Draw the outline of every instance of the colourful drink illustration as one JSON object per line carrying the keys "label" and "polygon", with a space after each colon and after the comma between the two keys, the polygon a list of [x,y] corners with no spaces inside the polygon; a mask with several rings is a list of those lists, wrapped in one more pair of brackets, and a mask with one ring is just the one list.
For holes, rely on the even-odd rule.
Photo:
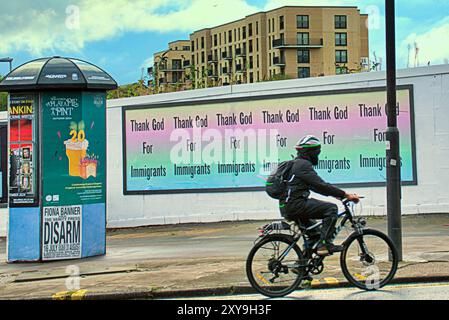
{"label": "colourful drink illustration", "polygon": [[69,162],[69,175],[79,177],[81,176],[80,168],[82,160],[86,157],[86,153],[89,143],[87,140],[81,141],[74,141],[70,139],[64,142],[66,149],[66,154],[68,158]]}

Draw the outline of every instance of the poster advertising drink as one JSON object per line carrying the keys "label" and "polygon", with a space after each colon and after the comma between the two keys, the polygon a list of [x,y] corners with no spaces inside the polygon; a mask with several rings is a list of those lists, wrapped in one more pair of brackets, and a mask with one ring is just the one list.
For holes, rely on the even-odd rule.
{"label": "poster advertising drink", "polygon": [[[302,136],[309,134],[317,136],[322,141],[322,151],[319,163],[315,168],[324,179],[332,183],[347,186],[380,186],[386,183],[386,149],[388,145],[385,132],[387,123],[386,110],[386,88],[371,88],[260,97],[240,98],[229,100],[175,103],[151,106],[124,107],[123,115],[124,194],[137,194],[226,191],[263,190],[267,176],[275,169],[279,162],[289,160],[296,156],[295,145]],[[417,184],[416,169],[412,86],[400,86],[398,90],[397,114],[400,133],[401,165],[402,180],[404,184]]]}
{"label": "poster advertising drink", "polygon": [[42,256],[43,260],[55,260],[81,258],[81,245],[82,241],[81,237],[82,233],[82,206],[61,206],[59,207],[45,207],[43,210],[43,237]]}
{"label": "poster advertising drink", "polygon": [[36,169],[37,165],[35,152],[37,143],[36,122],[36,96],[32,94],[13,94],[10,96],[9,117],[10,121],[9,136],[9,165],[10,165],[9,186],[10,206],[38,206],[38,196],[36,176]]}
{"label": "poster advertising drink", "polygon": [[43,175],[42,179],[43,193],[43,207],[105,203],[105,181],[106,177],[105,158],[106,149],[105,114],[105,107],[106,99],[104,93],[92,93],[59,92],[55,93],[44,93],[42,97],[42,159]]}

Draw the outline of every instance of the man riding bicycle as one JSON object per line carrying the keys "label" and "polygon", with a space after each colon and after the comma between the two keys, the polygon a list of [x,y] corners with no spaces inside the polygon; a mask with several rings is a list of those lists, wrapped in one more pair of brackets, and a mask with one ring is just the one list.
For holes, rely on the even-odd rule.
{"label": "man riding bicycle", "polygon": [[320,238],[320,242],[317,248],[317,255],[326,255],[343,251],[344,248],[333,244],[331,239],[335,231],[335,227],[338,217],[338,208],[335,204],[310,198],[310,190],[325,196],[330,196],[340,199],[347,199],[356,203],[359,203],[359,197],[353,194],[349,194],[342,190],[322,180],[315,171],[313,167],[317,165],[321,147],[320,140],[310,134],[301,139],[295,147],[298,153],[295,159],[288,175],[288,185],[286,197],[280,200],[280,210],[283,217],[290,221],[296,221],[306,225],[310,224],[310,219],[323,219]]}

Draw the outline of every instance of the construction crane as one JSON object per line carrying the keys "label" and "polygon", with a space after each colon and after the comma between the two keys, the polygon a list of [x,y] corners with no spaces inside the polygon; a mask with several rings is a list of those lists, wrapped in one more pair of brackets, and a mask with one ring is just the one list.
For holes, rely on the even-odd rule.
{"label": "construction crane", "polygon": [[418,46],[417,42],[414,43],[415,51],[415,58],[414,65],[415,67],[419,67],[419,54],[420,48]]}

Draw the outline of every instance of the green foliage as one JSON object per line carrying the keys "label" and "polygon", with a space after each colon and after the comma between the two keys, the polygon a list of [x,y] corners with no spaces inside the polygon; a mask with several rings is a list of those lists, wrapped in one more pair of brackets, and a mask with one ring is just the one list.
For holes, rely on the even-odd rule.
{"label": "green foliage", "polygon": [[[0,92],[0,111],[6,111],[7,109],[7,105],[8,93],[4,92]],[[2,81],[3,77],[4,76],[0,75],[0,81]]]}
{"label": "green foliage", "polygon": [[120,86],[118,89],[110,91],[107,92],[107,99],[114,99],[132,97],[148,95],[150,95],[154,93],[152,89],[146,86],[145,86],[144,82],[140,80],[136,83]]}
{"label": "green foliage", "polygon": [[270,81],[274,81],[287,80],[292,79],[292,78],[285,74],[277,74],[272,76],[267,80]]}

